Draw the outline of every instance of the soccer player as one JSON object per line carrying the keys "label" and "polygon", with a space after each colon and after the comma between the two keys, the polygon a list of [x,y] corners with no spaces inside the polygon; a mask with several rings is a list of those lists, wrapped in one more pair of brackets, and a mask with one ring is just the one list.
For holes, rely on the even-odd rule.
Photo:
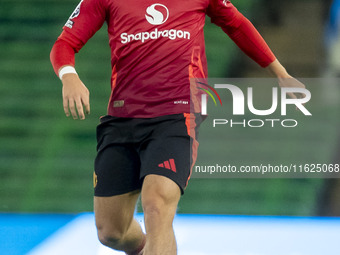
{"label": "soccer player", "polygon": [[[108,29],[112,68],[111,86],[112,90],[108,106],[108,115],[102,118],[97,128],[97,153],[94,176],[95,182],[94,211],[99,240],[105,245],[128,254],[160,255],[165,254],[170,255],[178,253],[172,225],[178,202],[187,185],[195,159],[198,144],[195,135],[200,121],[199,114],[190,111],[190,78],[207,78],[207,68],[203,30],[206,15],[228,35],[244,52],[261,66],[269,70],[282,81],[291,77],[275,57],[263,39],[251,23],[228,0],[194,0],[190,1],[164,0],[125,1],[111,0],[83,0],[79,4],[63,28],[63,32],[55,43],[51,52],[51,62],[56,73],[62,81],[63,103],[66,116],[72,115],[74,119],[84,119],[86,113],[90,113],[89,92],[76,73],[74,56],[101,27],[105,21],[108,25]],[[137,199],[140,195],[145,218],[146,236],[142,231],[140,226],[133,216]],[[289,83],[281,82],[282,86],[304,86],[297,82]]]}

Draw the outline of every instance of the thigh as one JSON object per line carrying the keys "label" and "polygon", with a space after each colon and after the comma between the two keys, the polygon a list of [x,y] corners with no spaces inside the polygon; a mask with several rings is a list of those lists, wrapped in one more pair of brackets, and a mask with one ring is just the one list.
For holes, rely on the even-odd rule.
{"label": "thigh", "polygon": [[169,119],[157,125],[155,128],[151,138],[144,145],[140,153],[141,165],[141,177],[142,179],[149,175],[160,175],[166,177],[176,183],[180,189],[182,194],[183,194],[191,174],[192,167],[196,159],[197,145],[196,136],[190,132],[192,126],[189,118],[182,114],[169,116]]}
{"label": "thigh", "polygon": [[[141,169],[141,178],[143,179],[149,175],[160,175],[166,177],[171,180],[178,185],[182,193],[183,193],[190,175],[190,139],[187,137],[177,137],[173,138],[161,138],[150,141],[145,151],[141,157],[142,164]],[[143,184],[144,187],[144,181]]]}
{"label": "thigh", "polygon": [[141,193],[141,197],[143,208],[148,204],[153,204],[161,203],[161,206],[166,206],[170,214],[175,213],[178,203],[180,199],[181,193],[179,186],[169,178],[159,175],[150,174],[145,177]]}
{"label": "thigh", "polygon": [[105,231],[112,234],[115,233],[125,233],[129,227],[133,219],[135,208],[136,203],[138,199],[140,193],[139,191],[135,191],[120,195],[109,197],[94,197],[94,208],[95,218],[96,224],[98,231]]}
{"label": "thigh", "polygon": [[140,161],[139,156],[132,142],[131,137],[133,133],[131,127],[129,120],[110,116],[106,116],[100,119],[101,123],[97,127],[97,155],[95,161],[94,184],[94,192],[95,196],[107,197],[125,194],[140,189],[141,187],[141,183],[139,179],[140,169]]}
{"label": "thigh", "polygon": [[140,162],[139,157],[133,146],[121,144],[111,144],[98,151],[95,161],[94,186],[94,192],[95,196],[99,196],[106,197],[124,194],[133,191],[141,189],[141,182],[139,178],[140,170]]}

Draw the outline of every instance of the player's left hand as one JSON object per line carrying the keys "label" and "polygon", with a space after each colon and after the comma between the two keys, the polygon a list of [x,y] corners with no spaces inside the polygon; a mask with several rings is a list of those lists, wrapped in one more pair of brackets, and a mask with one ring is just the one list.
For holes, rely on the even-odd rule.
{"label": "player's left hand", "polygon": [[[290,75],[288,73],[286,70],[277,59],[269,65],[266,69],[278,78],[279,85],[280,87],[293,88],[301,88],[305,89],[305,85]],[[301,98],[305,97],[305,95],[300,93],[288,93],[288,96],[293,99]]]}
{"label": "player's left hand", "polygon": [[[278,77],[279,86],[281,87],[292,88],[301,88],[305,89],[305,85],[296,79],[289,75],[288,76],[283,78],[284,77]],[[300,98],[304,98],[305,96],[304,94],[300,93],[287,93],[290,98],[295,99]]]}

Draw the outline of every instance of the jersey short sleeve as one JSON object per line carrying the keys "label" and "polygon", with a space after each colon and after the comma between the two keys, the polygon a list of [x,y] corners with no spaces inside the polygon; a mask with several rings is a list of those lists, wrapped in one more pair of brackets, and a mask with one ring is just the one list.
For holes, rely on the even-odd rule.
{"label": "jersey short sleeve", "polygon": [[105,0],[82,0],[78,5],[67,21],[63,28],[63,29],[69,36],[68,40],[74,37],[81,41],[82,45],[84,45],[102,26],[106,19],[106,4]]}

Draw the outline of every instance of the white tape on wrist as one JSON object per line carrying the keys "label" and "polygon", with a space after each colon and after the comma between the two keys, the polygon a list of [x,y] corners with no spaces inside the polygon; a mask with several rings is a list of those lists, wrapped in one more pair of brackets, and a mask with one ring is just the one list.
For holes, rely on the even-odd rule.
{"label": "white tape on wrist", "polygon": [[59,72],[59,77],[61,81],[63,76],[63,75],[71,73],[77,74],[77,73],[74,67],[72,66],[66,66],[62,68]]}

